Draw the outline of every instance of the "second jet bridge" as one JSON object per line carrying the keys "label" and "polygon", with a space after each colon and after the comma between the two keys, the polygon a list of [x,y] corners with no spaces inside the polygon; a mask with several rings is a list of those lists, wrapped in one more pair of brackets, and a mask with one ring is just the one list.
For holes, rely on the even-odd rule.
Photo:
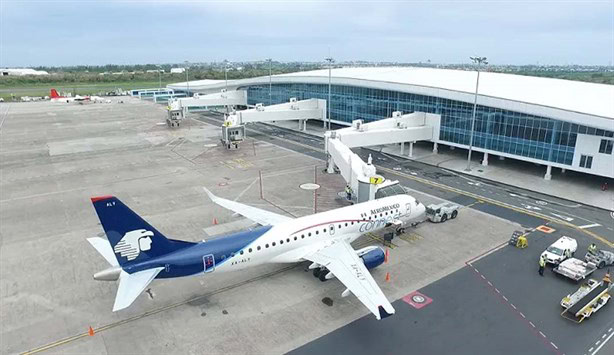
{"label": "second jet bridge", "polygon": [[291,98],[290,101],[291,102],[267,106],[260,104],[256,104],[255,108],[246,110],[238,111],[228,116],[225,120],[226,125],[231,126],[242,125],[253,122],[268,122],[290,120],[298,120],[300,130],[306,130],[306,120],[311,119],[325,120],[326,114],[326,101],[319,99],[312,99],[297,101],[296,98]]}
{"label": "second jet bridge", "polygon": [[311,99],[299,101],[291,97],[290,102],[286,103],[268,106],[261,104],[257,104],[255,108],[246,110],[238,111],[226,116],[222,128],[222,141],[225,146],[230,149],[232,147],[238,148],[238,144],[245,138],[245,124],[256,122],[267,122],[291,120],[298,120],[298,125],[300,130],[305,130],[307,119],[313,119],[324,120],[326,116],[326,101],[319,99]]}
{"label": "second jet bridge", "polygon": [[409,155],[412,156],[413,142],[425,140],[437,142],[440,122],[440,115],[417,112],[404,115],[400,112],[393,112],[392,117],[364,124],[361,119],[353,121],[351,127],[325,132],[325,148],[328,155],[328,173],[334,173],[337,166],[343,177],[354,193],[353,197],[357,202],[361,202],[374,199],[376,190],[399,183],[395,181],[386,181],[380,185],[375,185],[381,181],[376,173],[376,169],[371,163],[370,159],[366,163],[356,154],[352,152],[350,148],[402,143],[402,155],[405,143],[409,142]]}

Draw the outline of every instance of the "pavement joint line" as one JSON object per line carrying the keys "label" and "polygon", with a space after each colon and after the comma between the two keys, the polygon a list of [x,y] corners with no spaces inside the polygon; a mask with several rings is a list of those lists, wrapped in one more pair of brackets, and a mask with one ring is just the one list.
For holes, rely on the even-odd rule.
{"label": "pavement joint line", "polygon": [[[483,200],[491,204],[501,207],[513,210],[517,212],[529,215],[549,221],[561,224],[580,231],[604,243],[610,247],[614,247],[614,243],[599,235],[584,229],[581,229],[577,226],[564,220],[551,217],[550,216],[530,211],[499,201],[483,196],[478,195],[467,191],[460,190],[456,188],[442,184],[436,183],[423,178],[418,177],[391,169],[385,167],[377,166],[377,168],[394,175],[400,176],[429,185],[470,197]],[[272,136],[260,130],[252,128],[247,129],[264,135],[268,135],[275,139],[281,140],[291,144],[304,147],[313,151],[324,153],[323,149],[314,147],[288,139],[276,136]]]}
{"label": "pavement joint line", "polygon": [[[292,265],[264,274],[258,276],[254,278],[238,282],[198,296],[182,301],[145,312],[125,319],[95,328],[93,328],[95,334],[99,333],[124,324],[130,323],[134,321],[188,304],[213,295],[228,291],[241,286],[286,272],[298,267],[301,263],[297,263]],[[28,355],[37,353],[51,349],[74,341],[86,337],[90,336],[88,331],[58,340],[36,348],[20,353],[22,355]]]}

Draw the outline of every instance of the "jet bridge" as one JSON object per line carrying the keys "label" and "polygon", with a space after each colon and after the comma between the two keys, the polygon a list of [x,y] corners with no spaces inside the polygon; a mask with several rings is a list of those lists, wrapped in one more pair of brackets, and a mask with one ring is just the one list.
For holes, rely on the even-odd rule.
{"label": "jet bridge", "polygon": [[213,108],[240,106],[247,106],[247,92],[243,90],[229,91],[222,89],[222,92],[203,95],[196,94],[192,97],[184,98],[169,99],[168,104],[168,114],[167,123],[171,126],[178,126],[180,121],[190,112],[199,112],[212,110]]}
{"label": "jet bridge", "polygon": [[306,123],[308,119],[313,119],[324,120],[326,116],[326,101],[319,99],[311,99],[299,101],[292,97],[288,103],[265,106],[262,103],[256,104],[255,108],[246,110],[238,111],[226,116],[222,128],[222,142],[228,148],[234,147],[238,148],[239,142],[243,140],[245,136],[245,124],[255,122],[267,122],[291,120],[298,120],[298,126],[299,130],[306,130]]}
{"label": "jet bridge", "polygon": [[352,152],[350,148],[401,143],[401,154],[403,154],[405,143],[409,141],[409,157],[413,153],[413,142],[422,140],[438,141],[440,115],[417,112],[404,115],[400,112],[393,112],[393,117],[365,124],[362,120],[354,120],[351,127],[325,132],[325,149],[328,155],[328,173],[334,173],[337,167],[353,192],[353,197],[357,202],[361,202],[374,199],[377,191],[390,186],[398,184],[398,181],[384,181],[376,174],[376,168],[372,165],[370,155],[367,164],[356,154]]}

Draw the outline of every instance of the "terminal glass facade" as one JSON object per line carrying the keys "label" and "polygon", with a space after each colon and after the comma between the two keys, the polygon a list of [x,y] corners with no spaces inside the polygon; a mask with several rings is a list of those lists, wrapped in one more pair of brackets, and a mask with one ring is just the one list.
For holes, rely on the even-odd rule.
{"label": "terminal glass facade", "polygon": [[[572,165],[577,133],[609,137],[614,137],[614,132],[569,123],[550,118],[537,116],[485,106],[478,105],[472,146],[540,160]],[[431,96],[353,86],[333,85],[331,91],[331,119],[349,123],[357,119],[368,122],[391,117],[393,111],[408,113],[417,111],[437,114],[441,115],[440,141],[469,145],[473,104]],[[328,84],[274,84],[269,97],[269,84],[244,87],[248,93],[248,104],[253,105],[257,103],[274,104],[287,102],[293,97],[301,100],[314,98],[328,100]]]}

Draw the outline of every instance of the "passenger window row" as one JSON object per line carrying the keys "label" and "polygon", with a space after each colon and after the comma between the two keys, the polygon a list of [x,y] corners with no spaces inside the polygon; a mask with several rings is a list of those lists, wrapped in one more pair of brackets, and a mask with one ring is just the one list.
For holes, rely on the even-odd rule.
{"label": "passenger window row", "polygon": [[[305,236],[310,237],[312,236],[312,232],[305,233],[301,234],[300,238],[305,240]],[[264,248],[267,248],[276,246],[276,242],[272,242],[270,246],[269,243],[264,244]],[[349,222],[351,223],[345,222],[345,227],[348,227],[350,225],[354,225],[355,221]],[[246,252],[250,253],[254,252],[254,248],[249,248]],[[321,232],[325,233],[329,230],[327,228],[323,228]],[[259,244],[256,248],[257,251],[261,250],[262,248]],[[279,241],[280,246],[285,243],[283,239]],[[290,238],[286,238],[285,242],[288,243],[292,240]],[[298,236],[294,236],[293,238],[295,242],[298,240]],[[245,251],[241,250],[239,253],[240,255],[244,255]],[[319,235],[319,230],[315,230],[315,235]],[[234,257],[237,253],[231,253],[230,257]],[[342,224],[338,224],[338,228],[342,228]],[[222,256],[222,259],[225,259],[225,256]],[[363,220],[367,220],[364,217]],[[385,213],[388,214],[388,212]],[[392,214],[392,212],[389,213]],[[371,217],[368,218],[371,219]]]}

